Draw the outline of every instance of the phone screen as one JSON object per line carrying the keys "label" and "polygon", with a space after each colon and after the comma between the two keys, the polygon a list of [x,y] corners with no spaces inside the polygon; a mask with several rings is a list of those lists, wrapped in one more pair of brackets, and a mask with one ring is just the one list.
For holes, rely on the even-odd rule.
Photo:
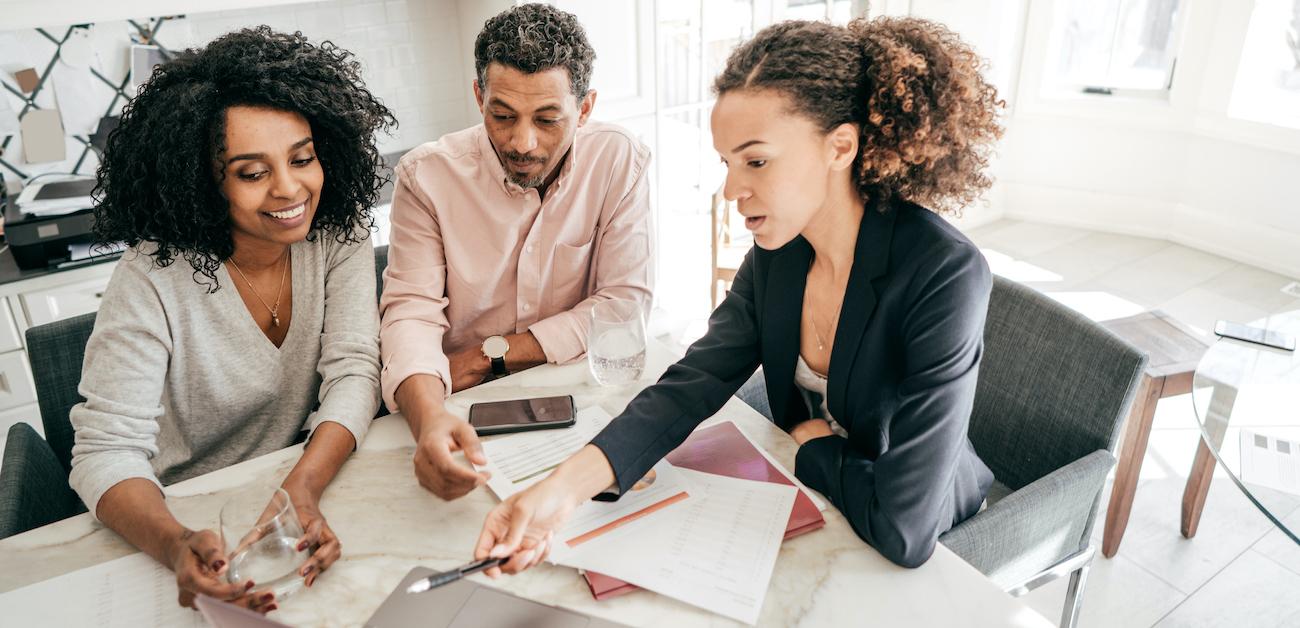
{"label": "phone screen", "polygon": [[1220,320],[1216,323],[1215,330],[1216,335],[1243,340],[1254,343],[1286,349],[1294,350],[1295,344],[1294,338],[1284,334],[1238,323]]}
{"label": "phone screen", "polygon": [[568,396],[551,397],[479,403],[473,405],[470,414],[470,422],[476,428],[485,428],[512,425],[529,425],[569,421],[574,418],[572,398]]}

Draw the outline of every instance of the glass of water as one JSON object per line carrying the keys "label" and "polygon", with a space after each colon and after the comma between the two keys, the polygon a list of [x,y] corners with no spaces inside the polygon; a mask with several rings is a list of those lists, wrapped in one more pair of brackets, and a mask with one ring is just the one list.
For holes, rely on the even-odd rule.
{"label": "glass of water", "polygon": [[256,590],[273,592],[278,600],[283,599],[299,589],[304,582],[297,572],[310,556],[313,549],[296,550],[304,531],[289,496],[283,488],[276,488],[268,500],[265,487],[242,490],[227,501],[220,510],[220,528],[228,564],[227,579],[233,583],[254,581]]}
{"label": "glass of water", "polygon": [[592,308],[592,321],[588,341],[588,360],[591,371],[596,381],[602,385],[619,385],[631,382],[639,378],[644,370],[646,349],[645,326],[640,305],[634,301],[622,299],[611,299],[599,302]]}

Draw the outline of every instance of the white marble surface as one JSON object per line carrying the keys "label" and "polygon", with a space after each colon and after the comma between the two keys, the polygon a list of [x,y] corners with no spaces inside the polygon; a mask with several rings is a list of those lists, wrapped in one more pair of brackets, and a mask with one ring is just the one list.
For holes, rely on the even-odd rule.
{"label": "white marble surface", "polygon": [[[324,496],[322,508],[343,544],[343,557],[312,586],[283,601],[274,618],[295,626],[354,626],[362,624],[413,565],[444,569],[468,561],[484,516],[496,501],[485,487],[455,502],[444,502],[419,487],[411,468],[413,442],[400,416],[378,419],[360,450],[348,461]],[[938,626],[1052,626],[1050,622],[998,588],[941,544],[927,564],[912,571],[894,566],[855,536],[845,519],[833,507],[825,510],[826,527],[786,542],[782,546],[759,624],[777,626],[874,625]],[[479,575],[473,579],[534,599],[632,625],[721,626],[736,622],[645,590],[605,601],[593,600],[582,578],[573,569],[543,565],[523,575],[491,581]],[[0,593],[134,552],[120,537],[83,515],[0,541]],[[657,343],[650,350],[646,375],[640,383],[610,390],[591,385],[585,364],[540,367],[455,395],[452,404],[462,412],[477,401],[572,393],[579,408],[598,404],[615,415],[638,389],[654,380],[674,356]],[[223,497],[237,487],[280,481],[295,461],[301,448],[293,447],[167,488],[170,509],[189,527],[214,527]],[[792,467],[796,447],[792,439],[735,398],[710,422],[730,418],[788,469]],[[76,592],[68,592],[69,603],[77,603]]]}

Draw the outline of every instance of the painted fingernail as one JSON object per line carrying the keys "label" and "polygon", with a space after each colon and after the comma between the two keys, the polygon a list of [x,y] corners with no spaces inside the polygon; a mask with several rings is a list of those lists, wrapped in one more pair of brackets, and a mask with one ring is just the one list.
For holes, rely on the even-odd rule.
{"label": "painted fingernail", "polygon": [[220,571],[225,565],[225,560],[216,560],[212,565],[212,569],[215,571]]}
{"label": "painted fingernail", "polygon": [[308,565],[303,568],[301,572],[302,576],[307,577],[312,571],[313,567],[312,565]]}
{"label": "painted fingernail", "polygon": [[255,586],[255,585],[254,581],[250,580],[246,582],[245,587],[244,586],[245,591],[249,590]]}
{"label": "painted fingernail", "polygon": [[273,604],[266,608],[267,612],[269,612],[274,611],[278,609],[278,605]]}
{"label": "painted fingernail", "polygon": [[265,593],[261,598],[262,603],[266,603],[271,602],[274,598],[274,593]]}

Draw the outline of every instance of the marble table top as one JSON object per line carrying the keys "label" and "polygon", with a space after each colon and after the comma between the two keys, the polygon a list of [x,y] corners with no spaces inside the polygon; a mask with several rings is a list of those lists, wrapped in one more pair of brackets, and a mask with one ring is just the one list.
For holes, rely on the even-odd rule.
{"label": "marble table top", "polygon": [[[343,544],[343,557],[309,589],[303,589],[286,600],[271,617],[294,626],[361,626],[413,565],[445,570],[469,560],[485,514],[497,502],[486,486],[452,503],[443,501],[419,487],[412,470],[413,440],[401,416],[377,419],[360,449],[350,458],[323,497],[322,509]],[[826,508],[826,527],[783,543],[758,625],[768,626],[893,625],[920,626],[1052,626],[1049,621],[1003,591],[941,544],[928,563],[913,571],[894,566],[858,538],[834,507]],[[596,602],[575,569],[544,564],[521,575],[492,581],[479,574],[472,579],[525,597],[631,625],[726,626],[737,622],[652,592],[642,591]],[[0,593],[134,553],[132,546],[85,514],[0,541]],[[563,366],[545,365],[452,396],[449,407],[463,415],[474,402],[572,393],[579,408],[598,405],[615,416],[638,390],[655,380],[675,357],[666,347],[652,342],[643,379],[623,387],[603,388],[592,383],[584,362]],[[258,483],[278,484],[299,457],[299,445],[167,487],[167,504],[182,523],[193,528],[216,528],[218,507],[233,490]],[[792,470],[796,446],[791,438],[735,397],[709,423],[730,419],[785,467]],[[72,591],[68,603],[80,603]]]}

